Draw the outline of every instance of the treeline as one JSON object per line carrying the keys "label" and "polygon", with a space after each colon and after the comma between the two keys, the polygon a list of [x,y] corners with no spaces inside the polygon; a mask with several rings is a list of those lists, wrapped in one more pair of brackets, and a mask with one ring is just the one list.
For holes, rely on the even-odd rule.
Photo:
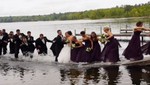
{"label": "treeline", "polygon": [[59,20],[69,20],[86,19],[95,19],[110,18],[114,18],[131,17],[143,17],[148,16],[149,18],[150,14],[150,2],[148,2],[148,3],[136,5],[132,6],[134,5],[127,5],[119,7],[117,6],[113,8],[103,9],[91,10],[79,12],[75,12],[59,13],[58,14],[54,13],[49,15],[44,15],[28,16],[16,16],[4,17],[0,17],[0,22],[11,22],[28,21],[42,21]]}

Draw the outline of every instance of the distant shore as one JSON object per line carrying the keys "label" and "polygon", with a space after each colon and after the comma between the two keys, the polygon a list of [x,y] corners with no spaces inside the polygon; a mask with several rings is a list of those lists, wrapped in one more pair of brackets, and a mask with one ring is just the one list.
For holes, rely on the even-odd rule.
{"label": "distant shore", "polygon": [[[118,23],[125,22],[131,22],[129,23],[134,22],[141,21],[145,22],[150,23],[150,16],[145,16],[147,17],[131,17],[125,18],[127,17],[117,18],[109,18],[95,19],[84,19],[70,20],[46,20],[49,21],[86,21],[84,20],[91,21],[95,20],[98,21],[98,19],[101,23],[101,21],[110,22],[120,22]],[[3,22],[0,21],[0,23],[6,23],[19,22],[43,22],[43,20],[39,20],[35,21],[15,21],[9,22],[11,21]]]}
{"label": "distant shore", "polygon": [[140,17],[144,17],[149,19],[146,19],[146,22],[150,22],[150,11],[148,11],[150,8],[150,2],[148,2],[144,4],[128,5],[126,5],[118,7],[118,6],[112,8],[100,9],[89,10],[78,12],[73,12],[59,13],[55,13],[47,15],[39,15],[23,16],[14,16],[0,17],[0,22],[22,22],[39,21],[52,21],[63,20],[61,21],[66,20],[95,20],[100,19],[121,18],[130,18],[128,19],[132,18],[132,21],[134,17],[138,17],[133,21],[137,21],[136,19],[138,18],[140,20],[139,16]]}

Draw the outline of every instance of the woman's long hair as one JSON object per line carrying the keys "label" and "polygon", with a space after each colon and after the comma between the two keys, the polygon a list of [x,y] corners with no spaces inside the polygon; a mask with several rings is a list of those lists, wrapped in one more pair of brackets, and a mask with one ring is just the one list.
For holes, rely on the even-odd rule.
{"label": "woman's long hair", "polygon": [[[98,40],[97,39],[97,34],[94,32],[92,32],[90,36],[92,41]],[[92,36],[93,34],[94,36],[95,37]]]}

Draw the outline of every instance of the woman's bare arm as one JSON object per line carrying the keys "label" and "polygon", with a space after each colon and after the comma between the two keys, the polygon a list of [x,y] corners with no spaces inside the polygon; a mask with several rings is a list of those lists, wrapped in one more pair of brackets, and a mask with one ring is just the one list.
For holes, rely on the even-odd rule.
{"label": "woman's bare arm", "polygon": [[113,34],[110,32],[106,33],[108,34],[108,38],[106,39],[109,39],[113,37]]}

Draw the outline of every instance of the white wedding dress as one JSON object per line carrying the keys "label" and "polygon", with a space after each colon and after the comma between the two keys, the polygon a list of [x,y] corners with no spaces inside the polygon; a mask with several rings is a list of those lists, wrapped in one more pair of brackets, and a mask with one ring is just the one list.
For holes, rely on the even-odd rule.
{"label": "white wedding dress", "polygon": [[61,63],[68,63],[72,60],[70,59],[71,55],[71,48],[68,44],[64,46],[61,51],[58,57],[58,62]]}

